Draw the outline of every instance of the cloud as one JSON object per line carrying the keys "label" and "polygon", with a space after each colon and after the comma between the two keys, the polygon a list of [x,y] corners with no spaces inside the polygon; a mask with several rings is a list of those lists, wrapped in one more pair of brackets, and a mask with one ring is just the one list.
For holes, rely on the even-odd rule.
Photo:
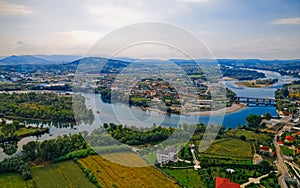
{"label": "cloud", "polygon": [[87,6],[86,8],[87,12],[91,17],[90,21],[91,20],[93,21],[95,25],[101,25],[109,29],[127,25],[130,24],[141,22],[147,20],[151,16],[148,16],[145,12],[145,10],[139,10],[143,8],[131,6],[124,7],[119,5],[111,4],[106,4],[106,6]]}
{"label": "cloud", "polygon": [[25,14],[29,14],[33,12],[26,7],[21,5],[14,4],[9,2],[4,1],[0,1],[0,14],[10,14],[14,15]]}
{"label": "cloud", "polygon": [[19,47],[23,47],[24,46],[24,42],[22,41],[17,41],[17,46]]}
{"label": "cloud", "polygon": [[83,44],[88,45],[92,44],[102,37],[103,35],[103,33],[96,32],[92,31],[80,30],[71,30],[73,31],[57,32],[53,32],[48,34],[53,37],[55,38],[51,38],[58,41],[62,40],[67,41],[65,40],[70,41],[71,44]]}
{"label": "cloud", "polygon": [[292,25],[296,25],[300,24],[300,17],[295,17],[297,18],[284,18],[275,20],[272,22],[270,23],[274,25],[287,24]]}

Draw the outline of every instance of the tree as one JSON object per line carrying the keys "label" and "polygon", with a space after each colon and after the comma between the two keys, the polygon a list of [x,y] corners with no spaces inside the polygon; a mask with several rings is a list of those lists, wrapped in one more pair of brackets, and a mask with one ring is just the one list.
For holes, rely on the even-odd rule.
{"label": "tree", "polygon": [[246,136],[242,135],[240,137],[241,140],[245,141],[246,140]]}
{"label": "tree", "polygon": [[268,111],[264,116],[265,119],[269,120],[273,117],[272,116]]}
{"label": "tree", "polygon": [[2,127],[1,131],[2,131],[5,137],[13,137],[16,130],[16,127],[12,124],[4,124]]}
{"label": "tree", "polygon": [[20,167],[21,169],[21,174],[23,179],[26,180],[33,178],[32,177],[30,166],[26,163],[27,164],[25,164]]}
{"label": "tree", "polygon": [[34,160],[37,156],[37,151],[39,143],[36,141],[31,141],[24,145],[23,145],[22,149],[23,147],[23,153],[26,155],[24,156],[30,160],[30,161]]}
{"label": "tree", "polygon": [[247,126],[248,125],[250,127],[258,127],[260,124],[262,120],[262,117],[260,115],[252,114],[246,117]]}
{"label": "tree", "polygon": [[18,146],[17,143],[18,145],[18,141],[14,140],[9,140],[11,141],[8,141],[0,143],[0,147],[4,150],[3,151],[6,155],[10,155],[14,154],[17,150]]}

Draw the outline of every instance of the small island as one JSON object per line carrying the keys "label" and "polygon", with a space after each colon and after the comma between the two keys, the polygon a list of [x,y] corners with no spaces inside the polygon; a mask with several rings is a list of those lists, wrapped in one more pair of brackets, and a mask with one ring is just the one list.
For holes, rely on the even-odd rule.
{"label": "small island", "polygon": [[258,88],[262,88],[269,87],[278,82],[278,79],[263,79],[261,80],[253,80],[249,81],[237,82],[235,84],[241,87]]}
{"label": "small island", "polygon": [[47,128],[31,127],[32,126],[27,127],[23,124],[18,121],[19,120],[14,120],[10,123],[7,123],[6,120],[2,119],[0,121],[0,143],[12,140],[19,140],[22,138],[29,136],[38,135],[43,134],[49,132],[49,128]]}

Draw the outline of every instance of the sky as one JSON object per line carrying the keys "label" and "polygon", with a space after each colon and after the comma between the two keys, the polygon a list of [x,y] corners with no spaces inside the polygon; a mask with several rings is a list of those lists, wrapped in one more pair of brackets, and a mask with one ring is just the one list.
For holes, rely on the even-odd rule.
{"label": "sky", "polygon": [[[83,55],[101,38],[114,31],[127,25],[146,22],[160,22],[174,25],[186,30],[201,39],[216,58],[235,58],[239,59],[246,58],[271,59],[300,59],[300,0],[194,0],[119,0],[74,0],[70,1],[52,0],[0,0],[0,56],[32,54],[52,54]],[[149,56],[149,52],[163,53],[164,48],[149,47],[132,49],[122,53],[122,56],[133,56],[140,57]],[[210,58],[199,54],[196,58]]]}

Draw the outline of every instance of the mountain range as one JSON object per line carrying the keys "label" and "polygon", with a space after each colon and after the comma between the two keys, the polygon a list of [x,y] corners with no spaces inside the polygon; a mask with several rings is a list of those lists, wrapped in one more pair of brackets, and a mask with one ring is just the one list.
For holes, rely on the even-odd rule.
{"label": "mountain range", "polygon": [[12,65],[31,64],[58,64],[70,62],[81,58],[81,56],[71,55],[19,55],[21,56],[11,55],[13,56],[6,57],[0,60],[0,65]]}

